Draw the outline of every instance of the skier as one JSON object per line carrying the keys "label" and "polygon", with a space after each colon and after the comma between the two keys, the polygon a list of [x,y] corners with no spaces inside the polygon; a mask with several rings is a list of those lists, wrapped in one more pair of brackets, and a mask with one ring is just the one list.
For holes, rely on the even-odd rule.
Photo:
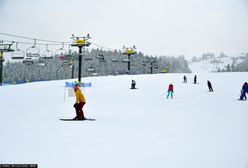
{"label": "skier", "polygon": [[172,83],[171,82],[168,88],[167,100],[169,97],[170,95],[172,99],[173,97],[173,95],[174,91]]}
{"label": "skier", "polygon": [[86,101],[84,96],[81,91],[78,87],[78,84],[75,84],[74,89],[76,97],[76,101],[74,105],[74,107],[76,111],[76,118],[75,116],[74,120],[85,120],[86,118],[84,117],[83,106],[85,105]]}
{"label": "skier", "polygon": [[134,80],[132,80],[131,85],[131,89],[137,89],[135,88],[136,82]]}
{"label": "skier", "polygon": [[194,78],[194,84],[198,83],[197,82],[197,75],[195,75]]}
{"label": "skier", "polygon": [[184,83],[187,83],[187,78],[184,74],[183,80],[184,78]]}
{"label": "skier", "polygon": [[213,92],[213,90],[211,82],[208,80],[207,83],[209,90],[209,92]]}
{"label": "skier", "polygon": [[245,101],[247,99],[246,96],[246,92],[248,95],[248,84],[246,81],[243,86],[242,86],[240,99],[238,100],[243,100],[245,97]]}

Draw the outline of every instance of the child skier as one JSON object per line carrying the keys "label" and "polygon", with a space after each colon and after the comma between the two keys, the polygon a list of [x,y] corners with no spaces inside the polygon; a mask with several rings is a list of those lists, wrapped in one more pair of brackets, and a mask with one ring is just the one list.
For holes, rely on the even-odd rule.
{"label": "child skier", "polygon": [[74,105],[74,107],[76,111],[76,118],[75,116],[74,120],[85,120],[83,109],[84,104],[85,106],[86,101],[84,96],[81,91],[78,87],[78,84],[75,84],[74,89],[76,97],[76,101]]}
{"label": "child skier", "polygon": [[171,83],[168,88],[167,100],[169,97],[170,95],[172,99],[173,97],[173,95],[174,91],[172,83]]}

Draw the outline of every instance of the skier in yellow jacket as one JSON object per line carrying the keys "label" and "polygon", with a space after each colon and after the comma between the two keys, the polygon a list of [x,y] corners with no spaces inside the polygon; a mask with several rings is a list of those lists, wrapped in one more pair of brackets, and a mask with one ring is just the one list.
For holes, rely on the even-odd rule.
{"label": "skier in yellow jacket", "polygon": [[79,90],[77,83],[74,87],[74,89],[76,97],[76,101],[74,105],[74,107],[76,111],[76,118],[75,116],[74,120],[85,120],[86,118],[84,117],[83,106],[84,106],[86,102],[85,98],[80,89]]}

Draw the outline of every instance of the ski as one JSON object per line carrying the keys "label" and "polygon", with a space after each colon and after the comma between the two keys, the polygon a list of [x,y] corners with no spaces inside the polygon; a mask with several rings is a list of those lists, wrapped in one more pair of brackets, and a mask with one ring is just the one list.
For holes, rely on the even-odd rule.
{"label": "ski", "polygon": [[69,119],[59,119],[62,121],[95,121],[95,119],[87,118],[83,120],[79,120]]}

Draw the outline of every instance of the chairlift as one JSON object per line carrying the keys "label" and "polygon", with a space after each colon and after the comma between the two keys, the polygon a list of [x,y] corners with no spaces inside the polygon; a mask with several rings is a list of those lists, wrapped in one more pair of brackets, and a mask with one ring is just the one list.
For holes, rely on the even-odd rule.
{"label": "chairlift", "polygon": [[46,62],[41,58],[40,57],[37,65],[39,67],[45,67],[46,66]]}
{"label": "chairlift", "polygon": [[105,62],[104,55],[100,54],[97,56],[97,59],[101,62]]}
{"label": "chairlift", "polygon": [[88,72],[95,72],[95,68],[93,66],[89,66],[87,69]]}
{"label": "chairlift", "polygon": [[24,59],[25,55],[25,52],[22,50],[18,48],[18,43],[16,43],[16,50],[15,51],[11,53],[11,58],[13,59],[20,60]]}
{"label": "chairlift", "polygon": [[159,68],[158,64],[155,64],[153,65],[154,69],[158,69]]}
{"label": "chairlift", "polygon": [[7,52],[13,52],[14,50],[10,47],[13,45],[13,41],[12,43],[3,43],[3,41],[0,41],[0,51]]}
{"label": "chairlift", "polygon": [[58,58],[60,58],[58,59],[63,61],[65,58],[66,50],[64,48],[64,43],[62,43],[62,47],[61,48],[56,50],[55,52],[55,56]]}
{"label": "chairlift", "polygon": [[42,55],[42,59],[52,59],[54,56],[54,52],[48,49],[48,44],[46,44],[46,51],[44,51]]}
{"label": "chairlift", "polygon": [[64,60],[61,66],[64,67],[70,67],[70,62],[68,60]]}
{"label": "chairlift", "polygon": [[84,54],[84,56],[83,54],[84,60],[89,61],[93,60],[93,57],[88,54]]}
{"label": "chairlift", "polygon": [[26,54],[27,57],[32,57],[30,58],[35,57],[40,57],[40,50],[37,46],[36,48],[36,39],[34,39],[34,45],[28,48],[27,47]]}
{"label": "chairlift", "polygon": [[118,59],[116,58],[112,58],[112,60],[110,61],[114,62],[118,62]]}
{"label": "chairlift", "polygon": [[33,59],[30,57],[26,57],[23,59],[23,63],[26,65],[32,65],[33,63]]}
{"label": "chairlift", "polygon": [[129,59],[128,58],[124,59],[121,61],[125,63],[129,62]]}
{"label": "chairlift", "polygon": [[64,56],[64,59],[67,60],[72,60],[74,57],[75,53],[76,54],[75,50],[73,53],[72,50],[70,48],[70,44],[69,46],[69,50],[67,51],[66,52]]}
{"label": "chairlift", "polygon": [[97,76],[99,74],[97,72],[93,72],[92,71],[91,76]]}

